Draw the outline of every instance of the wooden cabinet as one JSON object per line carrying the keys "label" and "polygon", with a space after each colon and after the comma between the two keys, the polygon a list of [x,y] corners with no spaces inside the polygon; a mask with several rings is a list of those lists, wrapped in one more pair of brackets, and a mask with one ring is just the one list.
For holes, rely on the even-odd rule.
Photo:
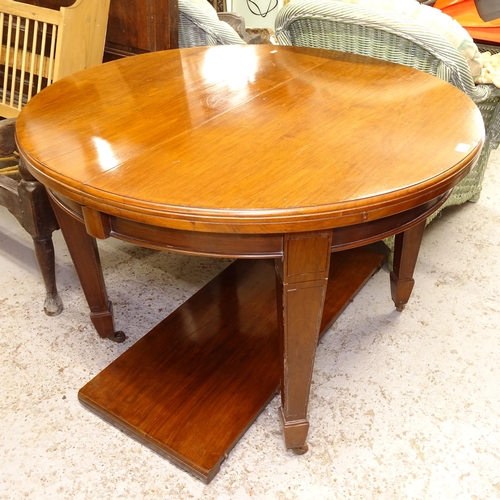
{"label": "wooden cabinet", "polygon": [[[136,54],[174,48],[178,47],[178,9],[177,0],[111,0],[104,56],[105,61]],[[56,9],[74,4],[76,0],[17,0],[23,3]]]}
{"label": "wooden cabinet", "polygon": [[109,60],[140,53],[176,48],[178,44],[178,8],[176,0],[111,0],[104,60]]}

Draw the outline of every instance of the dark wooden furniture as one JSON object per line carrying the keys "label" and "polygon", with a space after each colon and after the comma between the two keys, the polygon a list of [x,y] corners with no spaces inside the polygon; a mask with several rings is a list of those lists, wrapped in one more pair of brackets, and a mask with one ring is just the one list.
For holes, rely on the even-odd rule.
{"label": "dark wooden furniture", "polygon": [[[105,48],[104,53],[104,60],[107,61],[127,56],[178,47],[178,9],[176,0],[111,0],[110,5]],[[76,0],[17,0],[23,3],[56,9],[73,5]]]}
{"label": "dark wooden furniture", "polygon": [[[465,94],[433,76],[402,66],[349,54],[293,47],[248,46],[244,45],[164,51],[118,60],[58,81],[26,105],[16,127],[19,152],[29,171],[47,187],[91,310],[91,319],[101,337],[123,340],[123,333],[116,333],[94,238],[114,237],[149,247],[210,256],[275,260],[256,267],[238,263],[172,316],[166,319],[80,391],[80,400],[108,420],[208,482],[225,458],[220,455],[221,428],[231,430],[234,443],[273,394],[279,371],[282,403],[281,412],[286,447],[302,453],[306,450],[308,398],[317,341],[322,325],[331,322],[330,302],[343,284],[333,281],[329,292],[327,285],[339,251],[355,249],[397,232],[391,286],[392,296],[398,310],[403,308],[413,288],[413,274],[426,218],[443,203],[450,190],[471,170],[485,138],[480,112]],[[214,423],[197,431],[199,413]],[[277,296],[276,307],[262,306]],[[241,361],[252,357],[252,371]],[[181,394],[196,394],[183,403]],[[275,350],[275,363],[266,351]]]}
{"label": "dark wooden furniture", "polygon": [[178,13],[177,0],[111,0],[104,57],[105,61],[135,54],[170,49],[178,47]]}
{"label": "dark wooden furniture", "polygon": [[[51,206],[44,186],[34,179],[26,169],[20,168],[17,176],[12,178],[0,173],[0,205],[7,208],[16,218],[33,239],[36,257],[40,268],[46,291],[44,306],[45,313],[51,316],[59,314],[63,310],[63,305],[58,293],[56,284],[54,250],[52,239],[52,232],[59,228],[58,224]],[[16,118],[0,120],[0,157],[4,158],[13,154],[16,149],[14,135]]]}

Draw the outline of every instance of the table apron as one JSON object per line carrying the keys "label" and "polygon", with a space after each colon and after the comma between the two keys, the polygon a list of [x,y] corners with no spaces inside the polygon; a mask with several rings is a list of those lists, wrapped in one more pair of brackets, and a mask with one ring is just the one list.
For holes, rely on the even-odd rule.
{"label": "table apron", "polygon": [[[110,237],[149,248],[187,254],[227,258],[283,258],[283,233],[260,234],[218,233],[200,232],[174,229],[152,225],[95,211],[79,204],[49,189],[51,200],[72,216],[85,225],[88,233],[95,238],[104,239]],[[354,248],[372,243],[410,228],[425,219],[444,203],[451,192],[451,190],[423,204],[390,216],[354,225],[332,228],[332,252]]]}

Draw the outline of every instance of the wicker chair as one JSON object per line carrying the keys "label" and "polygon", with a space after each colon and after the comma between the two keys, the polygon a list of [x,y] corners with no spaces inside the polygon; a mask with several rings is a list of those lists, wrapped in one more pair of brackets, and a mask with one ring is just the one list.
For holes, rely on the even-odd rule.
{"label": "wicker chair", "polygon": [[[327,0],[303,0],[287,4],[278,14],[276,20],[276,37],[279,44],[321,48],[353,53],[369,56],[413,67],[446,80],[464,92],[475,102],[482,114],[486,131],[485,143],[479,159],[471,173],[457,185],[443,207],[461,204],[467,201],[476,201],[479,197],[485,169],[492,149],[497,148],[500,141],[500,90],[492,85],[475,85],[469,67],[463,55],[442,35],[411,19],[385,10],[365,7],[359,5]],[[426,221],[428,222],[437,215],[439,211]]]}
{"label": "wicker chair", "polygon": [[[229,24],[219,19],[214,9],[214,16],[210,15],[207,11],[189,0],[178,0],[179,16],[178,39],[180,48],[215,45],[224,45],[245,44],[245,42]],[[207,1],[208,8],[210,6]]]}

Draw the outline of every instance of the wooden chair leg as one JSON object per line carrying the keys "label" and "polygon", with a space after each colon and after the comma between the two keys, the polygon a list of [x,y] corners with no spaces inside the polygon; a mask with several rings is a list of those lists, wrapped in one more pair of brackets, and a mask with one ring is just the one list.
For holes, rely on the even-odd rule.
{"label": "wooden chair leg", "polygon": [[51,206],[44,186],[34,178],[20,162],[19,171],[22,178],[18,185],[18,191],[22,212],[21,223],[23,227],[31,236],[34,242],[35,253],[45,286],[46,294],[44,310],[47,315],[52,316],[60,314],[63,309],[63,304],[57,290],[55,268],[55,254],[52,239],[52,233],[59,228],[58,224]]}
{"label": "wooden chair leg", "polygon": [[35,253],[46,289],[46,296],[44,304],[44,311],[49,316],[54,316],[60,314],[63,309],[63,304],[57,290],[55,268],[55,255],[53,243],[51,234],[46,238],[33,237]]}
{"label": "wooden chair leg", "polygon": [[[47,315],[52,316],[59,314],[64,307],[58,294],[56,284],[54,247],[52,241],[52,233],[59,228],[44,186],[33,177],[21,162],[17,167],[22,180],[3,178],[0,184],[0,202],[15,216],[22,226],[33,238],[36,256],[45,286],[46,294],[44,310]],[[0,120],[0,158],[10,157],[14,158],[14,153],[16,149],[15,136],[16,118]]]}

